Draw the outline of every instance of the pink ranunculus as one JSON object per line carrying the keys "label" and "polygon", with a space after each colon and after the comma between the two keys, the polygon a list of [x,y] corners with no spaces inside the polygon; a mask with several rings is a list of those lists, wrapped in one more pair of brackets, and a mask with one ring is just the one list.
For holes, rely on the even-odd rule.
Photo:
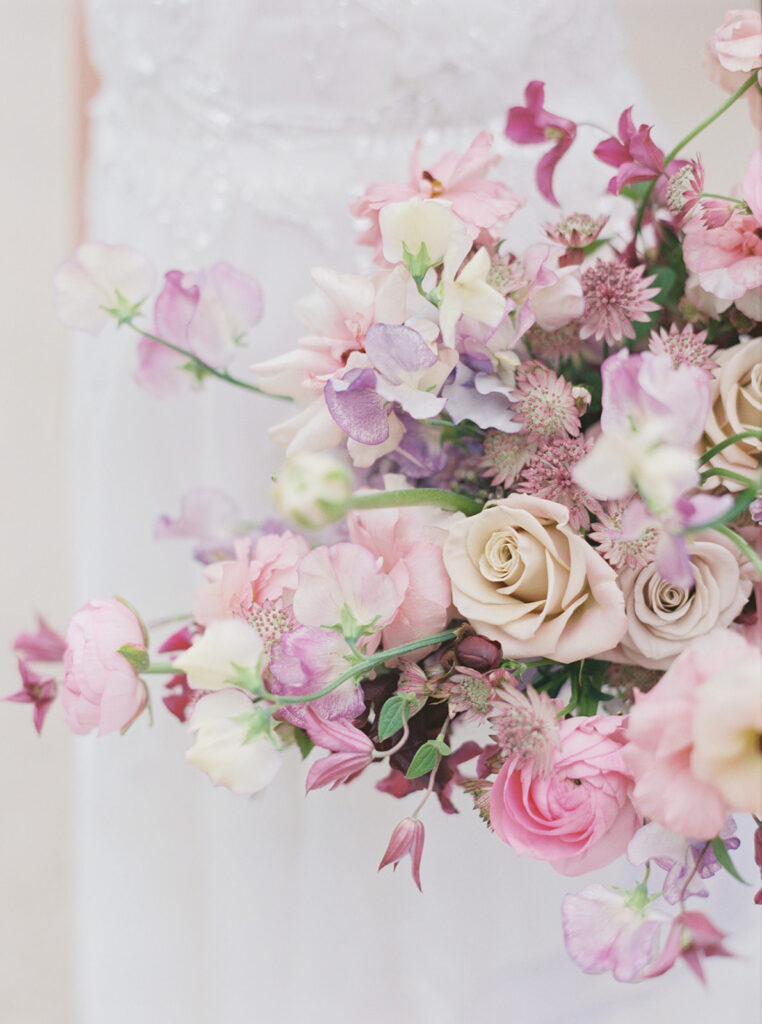
{"label": "pink ranunculus", "polygon": [[490,796],[490,821],[497,835],[517,852],[548,861],[562,874],[574,876],[605,866],[624,853],[641,820],[631,801],[632,777],[622,757],[624,738],[623,720],[612,715],[568,718],[559,724],[560,748],[553,751],[548,773],[534,774],[531,763],[517,769],[512,761],[506,761],[496,778]]}
{"label": "pink ranunculus", "polygon": [[215,620],[235,616],[247,618],[256,607],[266,601],[281,601],[289,605],[298,582],[298,564],[309,550],[309,544],[300,536],[287,532],[281,534],[263,534],[252,547],[248,538],[235,542],[236,559],[212,563],[205,568],[206,583],[195,592],[193,604],[194,618],[203,626]]}
{"label": "pink ranunculus", "polygon": [[629,717],[624,758],[635,780],[633,800],[640,813],[674,831],[695,839],[711,839],[722,831],[729,811],[735,809],[731,800],[739,790],[744,797],[756,787],[761,803],[762,762],[757,743],[762,672],[762,656],[754,647],[729,629],[719,629],[690,643],[651,691],[638,695]]}
{"label": "pink ranunculus", "polygon": [[762,17],[759,11],[747,9],[732,9],[727,11],[722,25],[717,28],[707,42],[704,60],[704,68],[709,78],[728,92],[734,92],[743,82],[753,70],[762,67]]}
{"label": "pink ranunculus", "polygon": [[69,625],[66,636],[67,648],[64,657],[65,677],[61,694],[64,720],[74,733],[87,734],[97,727],[99,735],[123,729],[135,719],[146,704],[146,689],[130,662],[119,652],[119,648],[129,645],[145,651],[145,638],[142,624],[133,610],[119,599],[93,599],[75,613]]}
{"label": "pink ranunculus", "polygon": [[420,157],[420,142],[415,146],[410,167],[410,180],[407,185],[373,184],[349,206],[354,217],[370,220],[370,228],[357,240],[362,244],[374,246],[376,258],[380,260],[382,249],[379,222],[380,211],[390,203],[403,201],[417,196],[424,199],[442,198],[450,202],[452,210],[464,223],[472,238],[479,238],[484,243],[499,240],[499,229],[520,206],[521,202],[508,186],[496,181],[487,180],[487,172],[500,158],[492,151],[493,137],[489,132],[482,131],[475,138],[462,156],[454,152],[448,153],[427,169],[422,167]]}
{"label": "pink ranunculus", "polygon": [[[446,525],[451,516],[434,508],[405,508],[375,509],[355,512],[348,518],[350,540],[362,545],[381,560],[384,571],[388,573],[402,595],[402,602],[383,632],[384,647],[392,647],[440,631],[446,626],[451,598],[450,580],[443,563],[442,548],[447,536]],[[388,477],[387,484],[394,486],[395,480]]]}

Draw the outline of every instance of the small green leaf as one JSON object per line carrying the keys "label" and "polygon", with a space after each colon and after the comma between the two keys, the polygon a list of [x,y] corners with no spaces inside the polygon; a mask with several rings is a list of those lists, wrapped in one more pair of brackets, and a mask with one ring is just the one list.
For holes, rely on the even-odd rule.
{"label": "small green leaf", "polygon": [[403,259],[414,281],[418,284],[423,280],[432,263],[425,243],[422,243],[417,253],[411,253],[406,244],[403,241]]}
{"label": "small green leaf", "polygon": [[739,874],[732,861],[726,845],[723,839],[718,836],[712,840],[711,847],[715,857],[721,866],[733,877],[742,884],[749,885]]}
{"label": "small green leaf", "polygon": [[406,777],[410,779],[416,778],[429,773],[436,767],[439,759],[439,753],[436,746],[436,741],[429,741],[421,746],[417,751],[406,773]]}
{"label": "small green leaf", "polygon": [[378,737],[380,741],[384,741],[402,729],[407,716],[407,702],[401,694],[395,694],[384,703],[379,716]]}
{"label": "small green leaf", "polygon": [[305,759],[314,747],[314,743],[306,733],[301,729],[294,727],[294,739],[303,759]]}
{"label": "small green leaf", "polygon": [[451,749],[443,739],[438,737],[431,742],[434,747],[441,756],[446,756],[451,753]]}
{"label": "small green leaf", "polygon": [[145,671],[150,667],[150,659],[148,653],[144,648],[131,644],[126,644],[118,648],[118,652],[127,660],[137,673]]}

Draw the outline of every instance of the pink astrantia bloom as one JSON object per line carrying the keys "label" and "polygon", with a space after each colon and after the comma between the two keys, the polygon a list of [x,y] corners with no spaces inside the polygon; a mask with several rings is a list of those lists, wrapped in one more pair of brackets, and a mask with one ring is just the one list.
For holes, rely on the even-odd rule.
{"label": "pink astrantia bloom", "polygon": [[706,344],[707,331],[695,332],[691,324],[681,327],[673,323],[668,330],[664,328],[652,332],[649,339],[649,350],[657,355],[667,354],[671,357],[674,370],[683,365],[691,365],[712,374],[719,364],[713,357],[717,346]]}
{"label": "pink astrantia bloom", "polygon": [[[719,834],[732,807],[721,791],[704,772],[699,777],[694,760],[696,717],[703,688],[708,686],[723,691],[724,711],[721,719],[715,721],[714,742],[709,734],[701,740],[706,751],[705,762],[698,761],[700,771],[712,763],[711,753],[715,755],[719,779],[750,781],[753,789],[755,776],[759,787],[759,751],[749,750],[747,771],[741,729],[736,729],[736,739],[726,744],[723,731],[727,714],[732,720],[737,688],[742,708],[746,707],[747,680],[762,679],[762,662],[759,652],[738,634],[726,629],[718,629],[691,642],[675,660],[657,685],[646,694],[638,694],[629,718],[624,758],[635,779],[633,800],[641,814],[658,822],[670,830],[697,839],[710,839]],[[752,741],[755,722],[750,721],[747,730]]]}
{"label": "pink astrantia bloom", "polygon": [[450,202],[452,210],[466,226],[471,238],[479,237],[482,242],[499,240],[500,229],[522,203],[505,184],[487,179],[487,173],[500,158],[492,150],[493,136],[482,130],[475,138],[462,156],[452,151],[427,169],[422,168],[420,156],[421,143],[417,142],[411,161],[408,185],[373,184],[349,206],[354,217],[370,220],[370,228],[358,238],[358,243],[373,246],[377,260],[381,255],[381,234],[379,228],[379,213],[389,203],[403,201],[417,196],[424,199],[441,198]]}
{"label": "pink astrantia bloom", "polygon": [[517,852],[548,861],[563,875],[578,875],[605,866],[622,854],[639,824],[638,815],[631,801],[632,777],[622,757],[624,734],[623,721],[613,716],[591,716],[565,719],[559,723],[560,747],[553,750],[550,768],[546,774],[535,774],[530,766],[517,767],[513,761],[506,762],[500,770],[493,786],[490,799],[490,820],[497,835]]}
{"label": "pink astrantia bloom", "polygon": [[700,158],[695,158],[675,172],[668,180],[666,191],[666,202],[670,210],[677,215],[679,224],[685,221],[699,203],[704,187],[704,170]]}
{"label": "pink astrantia bloom", "polygon": [[130,662],[119,652],[119,648],[129,645],[145,651],[145,637],[142,625],[134,611],[118,599],[93,599],[73,616],[66,634],[67,648],[64,657],[65,675],[61,696],[64,720],[71,730],[78,734],[86,734],[97,728],[99,735],[124,729],[140,714],[146,703],[146,688]]}
{"label": "pink astrantia bloom", "polygon": [[360,631],[379,630],[391,621],[403,599],[391,576],[382,571],[382,559],[359,544],[340,543],[330,546],[321,546],[314,549],[302,559],[299,569],[299,583],[294,597],[293,608],[297,620],[302,624],[330,628],[342,625],[345,631]]}
{"label": "pink astrantia bloom", "polygon": [[350,780],[372,763],[375,748],[369,737],[345,719],[339,719],[328,721],[320,717],[312,708],[308,708],[303,724],[303,727],[313,742],[318,746],[331,751],[330,755],[321,758],[311,766],[307,776],[306,785],[306,792],[329,785],[331,789]]}
{"label": "pink astrantia bloom", "polygon": [[42,616],[37,615],[38,627],[36,633],[20,633],[14,638],[13,649],[21,654],[25,660],[36,662],[60,662],[63,658],[66,645],[63,637],[56,631],[52,629]]}
{"label": "pink astrantia bloom", "polygon": [[651,522],[643,524],[640,519],[628,514],[628,507],[623,503],[609,503],[607,513],[600,512],[589,536],[590,540],[597,544],[599,553],[615,568],[641,569],[652,562],[659,534],[657,527]]}
{"label": "pink astrantia bloom", "polygon": [[577,127],[573,121],[551,113],[543,108],[545,84],[539,81],[532,81],[527,86],[525,92],[525,107],[513,106],[508,112],[505,134],[511,141],[521,144],[536,144],[550,141],[555,144],[544,155],[539,162],[536,173],[537,186],[540,192],[547,200],[555,205],[559,205],[553,190],[553,175],[557,164],[575,140]]}
{"label": "pink astrantia bloom", "polygon": [[659,309],[658,305],[651,300],[659,291],[658,287],[651,287],[656,275],[644,277],[645,265],[630,268],[620,259],[600,260],[583,271],[581,281],[585,305],[580,337],[615,344],[635,337],[634,322],[648,322],[650,313]]}
{"label": "pink astrantia bloom", "polygon": [[95,334],[100,333],[114,317],[121,322],[133,315],[153,290],[157,272],[142,254],[127,246],[90,242],[79,247],[71,258],[61,265],[54,278],[55,308],[59,320],[68,328]]}
{"label": "pink astrantia bloom", "polygon": [[304,538],[288,532],[281,534],[263,534],[252,547],[251,540],[241,539],[235,543],[236,560],[213,562],[203,571],[207,582],[195,592],[193,603],[194,619],[204,626],[215,620],[234,616],[247,619],[256,613],[258,606],[269,600],[289,604],[298,582],[297,565],[310,549]]}
{"label": "pink astrantia bloom", "polygon": [[[255,280],[227,263],[220,262],[196,274],[174,270],[166,273],[164,286],[155,302],[153,334],[186,351],[218,369],[228,366],[243,335],[262,318],[262,290]],[[140,364],[135,376],[136,382],[162,398],[182,388],[184,375],[177,372],[188,362],[188,358],[145,336],[139,348]]]}
{"label": "pink astrantia bloom", "polygon": [[559,266],[577,265],[583,262],[585,255],[583,249],[591,244],[597,239],[608,220],[607,216],[595,217],[582,213],[575,213],[564,218],[554,224],[545,224],[544,229],[549,238],[554,242],[565,247],[566,251],[559,259]]}
{"label": "pink astrantia bloom", "polygon": [[528,361],[521,365],[516,375],[515,404],[516,415],[522,431],[530,441],[548,441],[568,435],[575,437],[580,433],[580,420],[571,384],[551,369],[536,361]]}
{"label": "pink astrantia bloom", "polygon": [[663,949],[657,960],[642,974],[643,978],[658,977],[672,968],[679,958],[683,958],[688,966],[702,982],[706,982],[701,959],[716,956],[730,957],[734,955],[721,944],[726,934],[717,929],[703,914],[696,912],[684,912],[673,920]]}
{"label": "pink astrantia bloom", "polygon": [[750,211],[746,213],[736,208],[721,227],[708,228],[699,216],[693,218],[686,224],[683,250],[686,267],[695,276],[701,288],[722,302],[733,302],[740,311],[754,320],[762,320],[762,172],[762,145],[753,152],[743,183],[743,194]]}
{"label": "pink astrantia bloom", "polygon": [[[608,189],[611,194],[618,195],[626,185],[656,179],[664,170],[664,153],[651,139],[651,126],[643,124],[636,128],[632,118],[632,106],[621,113],[618,124],[619,137],[611,137],[598,144],[594,151],[594,155],[603,162],[617,169],[617,173],[609,182]],[[668,169],[670,173],[679,169],[680,163],[673,161]]]}
{"label": "pink astrantia bloom", "polygon": [[8,701],[33,705],[33,721],[36,731],[40,734],[46,716],[57,694],[57,682],[51,677],[45,677],[32,670],[24,660],[19,657],[18,665],[22,683],[22,689],[4,698]]}
{"label": "pink astrantia bloom", "polygon": [[562,920],[566,949],[572,960],[586,973],[597,974],[610,971],[616,980],[624,982],[636,982],[644,978],[644,972],[657,961],[662,926],[670,919],[655,910],[645,901],[637,899],[638,889],[633,894],[615,891],[595,882],[578,893],[566,895],[562,902]]}
{"label": "pink astrantia bloom", "polygon": [[483,471],[487,479],[495,486],[512,486],[531,453],[525,436],[521,434],[510,434],[497,430],[489,429],[484,437],[484,453],[479,463],[479,469]]}
{"label": "pink astrantia bloom", "polygon": [[425,833],[423,824],[420,820],[412,818],[406,818],[396,826],[392,834],[389,844],[379,865],[379,870],[390,864],[394,864],[394,871],[403,857],[409,854],[411,858],[411,867],[413,880],[421,892],[420,863],[424,845]]}
{"label": "pink astrantia bloom", "polygon": [[559,715],[563,708],[562,702],[551,698],[545,693],[535,691],[530,685],[523,693],[513,686],[501,686],[495,697],[489,718],[494,729],[494,737],[502,757],[511,762],[514,771],[525,768],[531,775],[547,775],[553,765],[553,753],[560,748]]}
{"label": "pink astrantia bloom", "polygon": [[580,437],[569,438],[557,437],[539,447],[531,456],[521,471],[516,491],[561,503],[569,509],[569,523],[573,530],[588,530],[592,514],[599,518],[603,510],[599,501],[591,496],[574,481],[572,474],[574,466],[592,449],[592,444]]}

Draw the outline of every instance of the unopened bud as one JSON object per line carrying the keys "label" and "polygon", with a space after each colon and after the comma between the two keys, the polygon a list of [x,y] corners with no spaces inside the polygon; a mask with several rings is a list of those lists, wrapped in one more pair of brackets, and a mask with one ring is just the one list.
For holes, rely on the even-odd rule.
{"label": "unopened bud", "polygon": [[347,512],[353,488],[353,481],[350,469],[336,458],[326,453],[305,453],[290,457],[274,479],[273,498],[281,514],[300,528],[318,530],[342,518]]}

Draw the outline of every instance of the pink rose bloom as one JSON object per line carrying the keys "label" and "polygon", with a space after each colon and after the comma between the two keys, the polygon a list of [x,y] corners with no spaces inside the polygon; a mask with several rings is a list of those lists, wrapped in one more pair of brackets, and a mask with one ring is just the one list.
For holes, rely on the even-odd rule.
{"label": "pink rose bloom", "polygon": [[445,524],[451,517],[437,509],[422,507],[405,509],[399,508],[376,509],[353,513],[348,520],[350,538],[381,559],[383,570],[389,574],[402,598],[402,602],[383,632],[383,644],[388,648],[443,630],[447,624],[451,599],[450,580],[443,563],[442,548],[447,535]]}
{"label": "pink rose bloom", "polygon": [[236,559],[212,563],[205,568],[206,583],[194,594],[193,611],[195,620],[206,627],[214,620],[235,617],[247,618],[257,606],[267,601],[290,604],[298,582],[297,566],[310,549],[304,538],[289,532],[281,534],[265,534],[257,540],[252,552],[250,540],[238,540],[235,545]]}
{"label": "pink rose bloom", "polygon": [[722,831],[735,794],[749,803],[761,802],[762,762],[757,739],[762,725],[762,655],[738,634],[726,629],[719,629],[690,643],[652,690],[645,694],[636,693],[636,702],[629,717],[624,758],[636,781],[632,799],[640,812],[674,832],[696,839],[711,839]]}
{"label": "pink rose bloom", "polygon": [[74,614],[67,631],[64,659],[65,676],[61,696],[64,721],[75,734],[87,734],[97,727],[99,736],[123,729],[135,719],[146,704],[146,689],[130,662],[119,652],[119,648],[129,644],[144,651],[146,641],[142,625],[134,611],[118,599],[93,599]]}
{"label": "pink rose bloom", "polygon": [[709,78],[728,92],[733,92],[741,86],[752,70],[762,67],[762,17],[759,11],[747,9],[732,9],[727,11],[722,25],[718,27],[708,41],[704,58],[704,68]]}
{"label": "pink rose bloom", "polygon": [[743,193],[752,213],[745,214],[735,210],[722,226],[707,229],[701,217],[694,217],[686,225],[684,231],[684,256],[687,269],[695,278],[701,289],[724,302],[734,302],[741,312],[755,320],[762,319],[762,236],[762,147],[758,147],[752,155],[743,183]]}
{"label": "pink rose bloom", "polygon": [[632,778],[622,756],[624,737],[623,719],[614,716],[570,717],[559,724],[560,749],[553,750],[548,773],[534,774],[531,763],[516,770],[515,761],[506,761],[496,778],[490,796],[490,821],[497,835],[518,853],[549,861],[562,875],[579,875],[607,865],[624,853],[630,840],[641,822],[630,798]]}
{"label": "pink rose bloom", "polygon": [[499,182],[487,180],[486,175],[499,158],[492,150],[493,138],[489,132],[483,130],[474,139],[465,154],[449,153],[427,170],[420,163],[420,140],[414,150],[410,167],[409,185],[373,184],[349,207],[354,217],[371,220],[371,227],[357,240],[362,244],[373,246],[377,260],[381,260],[381,236],[379,226],[379,213],[388,203],[404,201],[413,197],[446,199],[451,203],[452,210],[464,223],[472,238],[479,238],[483,245],[500,239],[499,229],[522,203],[511,189]]}

